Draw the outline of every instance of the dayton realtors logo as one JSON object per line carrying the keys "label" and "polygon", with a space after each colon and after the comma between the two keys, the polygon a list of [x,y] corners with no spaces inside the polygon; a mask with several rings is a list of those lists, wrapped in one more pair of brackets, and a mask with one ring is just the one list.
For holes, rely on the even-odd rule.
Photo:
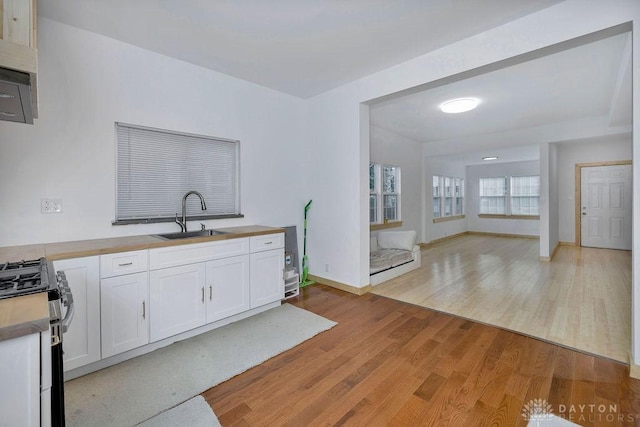
{"label": "dayton realtors logo", "polygon": [[575,423],[581,423],[585,422],[592,423],[632,423],[640,421],[640,414],[624,414],[620,412],[617,404],[561,404],[557,405],[557,413],[553,414],[553,407],[545,399],[533,399],[524,405],[521,415],[526,420],[530,422],[529,425],[541,426],[548,425],[556,418],[560,418]]}
{"label": "dayton realtors logo", "polygon": [[541,422],[545,422],[553,419],[553,413],[552,407],[546,400],[542,399],[534,399],[524,405],[521,416],[528,421],[536,421],[539,426]]}

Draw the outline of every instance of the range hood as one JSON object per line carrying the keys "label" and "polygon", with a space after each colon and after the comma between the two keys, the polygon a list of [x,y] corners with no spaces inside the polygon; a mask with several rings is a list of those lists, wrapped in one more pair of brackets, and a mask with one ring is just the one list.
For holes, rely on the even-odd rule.
{"label": "range hood", "polygon": [[20,72],[4,68],[0,68],[0,120],[10,121],[29,124],[33,124],[33,116],[31,90],[31,79],[30,74]]}

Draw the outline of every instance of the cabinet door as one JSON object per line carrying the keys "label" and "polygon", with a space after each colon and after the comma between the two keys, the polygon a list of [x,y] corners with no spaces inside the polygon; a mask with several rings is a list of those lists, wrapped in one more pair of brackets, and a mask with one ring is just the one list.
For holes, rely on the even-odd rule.
{"label": "cabinet door", "polygon": [[234,315],[247,310],[250,308],[250,280],[249,255],[234,257],[206,262],[206,274],[207,286],[206,290],[207,308],[207,323]]}
{"label": "cabinet door", "polygon": [[55,261],[54,266],[56,271],[64,270],[72,292],[75,310],[73,318],[68,330],[63,336],[64,362],[64,367],[66,371],[100,360],[101,356],[100,347],[100,307],[99,262],[98,256]]}
{"label": "cabinet door", "polygon": [[148,300],[148,272],[139,273],[101,279],[101,309],[102,357],[105,358],[149,343]]}
{"label": "cabinet door", "polygon": [[281,300],[284,296],[284,282],[283,278],[284,258],[284,249],[273,250],[255,253],[251,253],[250,264],[250,268],[251,272],[250,277],[251,284],[250,289],[251,299],[251,308],[258,307],[273,302]]}
{"label": "cabinet door", "polygon": [[205,296],[205,264],[200,262],[195,264],[150,271],[150,340],[154,342],[185,331],[204,325],[206,319]]}

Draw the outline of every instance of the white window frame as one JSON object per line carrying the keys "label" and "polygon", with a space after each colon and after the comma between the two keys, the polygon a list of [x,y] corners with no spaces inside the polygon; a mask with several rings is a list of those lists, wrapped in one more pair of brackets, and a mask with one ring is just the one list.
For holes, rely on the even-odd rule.
{"label": "white window frame", "polygon": [[[509,212],[508,208],[509,180],[507,176],[493,176],[489,177],[481,177],[478,182],[479,188],[479,202],[478,211],[480,215],[505,215]],[[487,210],[483,209],[483,199],[494,200],[504,199],[503,207],[503,212],[498,212],[498,203],[496,203],[496,209]],[[489,191],[490,194],[483,194],[484,187],[483,180],[490,180],[494,181],[501,180],[505,184],[502,186],[492,186],[490,187],[496,191]]]}
{"label": "white window frame", "polygon": [[[449,176],[433,175],[431,186],[432,190],[431,194],[432,198],[432,218],[435,220],[462,217],[465,215],[464,192],[465,194],[464,178]],[[435,200],[438,200],[439,209],[436,208]],[[460,205],[460,212],[456,209]],[[437,187],[439,192],[435,195]],[[455,184],[459,182],[459,187]],[[459,193],[455,190],[459,188]],[[436,181],[438,185],[436,187]]]}
{"label": "white window frame", "polygon": [[[370,224],[381,224],[390,221],[394,222],[401,221],[401,167],[396,165],[376,163],[371,162],[370,165],[369,179],[371,180],[371,167],[374,171],[373,178],[374,182],[372,187],[370,180],[369,212]],[[383,170],[385,167],[390,168],[395,168],[395,191],[385,192],[383,182]],[[386,218],[384,202],[386,197],[396,197],[396,206],[395,208],[396,218]],[[375,208],[372,211],[372,204],[375,204]]]}
{"label": "white window frame", "polygon": [[199,191],[205,199],[207,210],[202,211],[199,198],[194,196],[187,199],[187,216],[189,220],[199,220],[242,217],[240,210],[240,141],[158,129],[115,122],[115,179],[116,207],[114,225],[141,223],[171,222],[182,213],[182,198],[189,190]]}
{"label": "white window frame", "polygon": [[[377,164],[370,163],[369,168],[369,186],[370,190],[369,203],[369,213],[370,223],[374,224],[379,222],[380,215],[379,210],[381,197],[379,192],[380,174],[380,169]],[[372,180],[371,174],[373,171],[373,178]],[[373,180],[373,184],[370,182]]]}
{"label": "white window frame", "polygon": [[[479,188],[479,202],[478,211],[480,215],[501,216],[517,218],[520,217],[539,217],[539,205],[540,196],[539,175],[512,175],[514,176],[482,177],[478,180]],[[521,196],[515,196],[513,193],[513,180],[519,178],[532,178],[534,177],[538,178],[537,194],[529,194]],[[533,213],[514,213],[514,204],[513,199],[519,197],[533,198],[537,199],[537,207],[538,211]],[[504,195],[482,195],[482,191],[483,187],[482,182],[483,179],[500,179],[504,180]],[[504,213],[488,212],[483,212],[482,207],[482,198],[504,198]]]}

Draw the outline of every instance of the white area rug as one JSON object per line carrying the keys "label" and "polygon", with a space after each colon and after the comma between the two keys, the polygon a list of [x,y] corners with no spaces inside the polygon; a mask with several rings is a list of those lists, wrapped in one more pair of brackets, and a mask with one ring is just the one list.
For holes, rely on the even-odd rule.
{"label": "white area rug", "polygon": [[549,414],[544,416],[542,420],[530,420],[526,427],[578,427],[579,425],[557,416]]}
{"label": "white area rug", "polygon": [[202,396],[199,395],[150,419],[138,425],[141,427],[174,427],[178,426],[201,427],[222,427],[209,405]]}
{"label": "white area rug", "polygon": [[281,306],[189,339],[179,342],[144,355],[65,383],[66,422],[68,426],[133,426],[169,409],[234,376],[273,357],[334,326],[335,322],[285,303]]}

